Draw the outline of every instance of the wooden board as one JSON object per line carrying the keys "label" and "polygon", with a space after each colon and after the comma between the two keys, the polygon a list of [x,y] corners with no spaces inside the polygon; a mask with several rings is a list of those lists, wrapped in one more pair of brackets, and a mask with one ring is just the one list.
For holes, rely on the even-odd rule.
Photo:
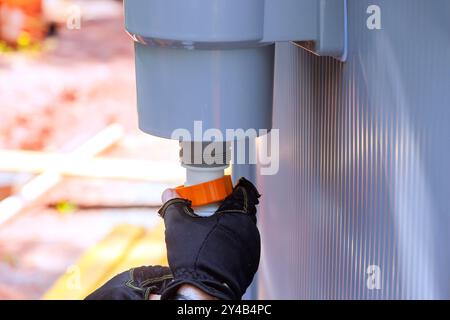
{"label": "wooden board", "polygon": [[143,237],[145,233],[145,229],[141,227],[130,225],[119,225],[112,230],[108,235],[83,255],[75,265],[69,267],[66,273],[60,277],[44,296],[43,299],[48,300],[79,300],[83,299],[89,294],[107,281],[116,269],[123,261],[131,248],[135,245],[137,241]]}

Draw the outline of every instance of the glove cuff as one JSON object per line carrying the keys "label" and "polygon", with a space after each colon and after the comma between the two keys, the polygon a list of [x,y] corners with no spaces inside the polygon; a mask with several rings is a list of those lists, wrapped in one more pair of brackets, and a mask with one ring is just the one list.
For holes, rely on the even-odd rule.
{"label": "glove cuff", "polygon": [[178,290],[181,285],[185,284],[189,284],[196,287],[201,290],[210,295],[222,300],[240,300],[242,296],[237,296],[225,283],[221,283],[204,273],[196,271],[189,269],[179,269],[174,276],[174,280],[169,283],[164,291],[161,296],[161,300],[171,300],[175,297]]}
{"label": "glove cuff", "polygon": [[[159,214],[161,218],[164,218],[166,212],[170,206],[175,205],[179,205],[182,207],[186,207],[190,208],[192,203],[191,202],[191,201],[186,199],[180,198],[176,198],[172,199],[163,204],[158,210],[158,214]],[[188,213],[190,212],[186,212],[189,214],[187,215],[192,215]]]}

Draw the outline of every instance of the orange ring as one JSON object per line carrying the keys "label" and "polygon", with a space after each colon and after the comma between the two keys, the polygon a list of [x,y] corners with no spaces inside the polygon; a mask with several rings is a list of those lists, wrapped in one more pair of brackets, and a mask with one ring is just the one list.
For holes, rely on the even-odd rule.
{"label": "orange ring", "polygon": [[201,206],[221,201],[225,199],[229,195],[232,193],[233,189],[232,181],[230,175],[225,175],[224,177],[211,181],[199,184],[186,187],[184,186],[180,186],[175,189],[178,194],[183,198],[190,200],[192,202],[192,206]]}

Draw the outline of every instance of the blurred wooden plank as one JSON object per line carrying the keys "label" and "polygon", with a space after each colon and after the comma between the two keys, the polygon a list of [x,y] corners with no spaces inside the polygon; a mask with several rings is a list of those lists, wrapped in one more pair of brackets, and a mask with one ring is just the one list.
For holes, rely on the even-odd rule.
{"label": "blurred wooden plank", "polygon": [[88,159],[71,155],[52,153],[29,151],[5,150],[0,150],[0,171],[5,172],[15,172],[42,173],[58,165],[60,175],[66,176],[107,179],[117,179],[154,182],[159,183],[182,183],[184,176],[184,169],[177,163],[172,163],[149,161],[121,159],[115,159],[96,157]]}
{"label": "blurred wooden plank", "polygon": [[110,278],[117,274],[135,267],[154,265],[168,265],[164,233],[165,228],[162,219],[157,226],[147,231],[145,235],[137,241],[120,264],[107,276]]}
{"label": "blurred wooden plank", "polygon": [[[62,177],[60,173],[61,168],[59,164],[53,164],[50,168],[34,178],[27,183],[21,188],[20,192],[5,199],[0,202],[0,225],[8,220],[39,199],[48,191],[55,186],[61,181]],[[109,148],[120,140],[123,135],[123,127],[117,124],[114,124],[107,127],[83,144],[70,153],[71,156],[80,160],[92,158],[94,156]]]}
{"label": "blurred wooden plank", "polygon": [[135,245],[137,241],[143,237],[145,233],[145,229],[141,227],[129,225],[119,225],[112,230],[107,236],[84,254],[74,266],[69,267],[68,271],[58,279],[42,298],[46,300],[80,300],[84,298],[107,281],[115,271],[119,265],[127,255],[130,249]]}

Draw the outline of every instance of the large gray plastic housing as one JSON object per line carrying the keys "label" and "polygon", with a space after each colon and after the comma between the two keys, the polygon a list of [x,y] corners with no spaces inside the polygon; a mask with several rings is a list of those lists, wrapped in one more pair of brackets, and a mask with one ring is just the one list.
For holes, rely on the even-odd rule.
{"label": "large gray plastic housing", "polygon": [[124,0],[126,29],[135,42],[139,126],[144,132],[169,139],[175,129],[185,129],[193,133],[195,121],[202,121],[202,130],[219,129],[225,139],[226,129],[271,129],[273,94],[274,56],[274,42],[279,41],[300,41],[314,44],[311,49],[319,54],[333,56],[339,59],[345,59],[345,21],[346,11],[345,0]]}

